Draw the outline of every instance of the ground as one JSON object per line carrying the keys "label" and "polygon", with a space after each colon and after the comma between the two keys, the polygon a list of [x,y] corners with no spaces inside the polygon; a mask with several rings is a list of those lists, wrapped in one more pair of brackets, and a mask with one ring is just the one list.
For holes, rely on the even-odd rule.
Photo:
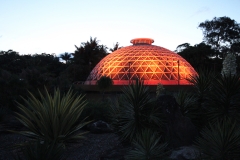
{"label": "ground", "polygon": [[[129,148],[127,147],[123,147],[118,137],[115,133],[106,133],[98,134],[88,133],[84,135],[86,138],[75,143],[67,145],[66,148],[64,155],[65,156],[67,160],[108,160],[112,159],[117,160],[122,160]],[[21,135],[13,133],[10,133],[5,131],[7,127],[7,129],[19,130],[23,129],[15,122],[17,121],[9,121],[9,122],[4,125],[6,126],[1,125],[0,132],[0,160],[14,160],[14,156],[18,154],[20,154],[20,150],[13,147],[16,143],[17,144],[28,141],[29,139]]]}
{"label": "ground", "polygon": [[[119,141],[117,135],[113,133],[98,134],[94,134],[90,133],[86,135],[86,139],[78,142],[74,144],[71,144],[67,146],[64,154],[67,160],[101,160],[99,159],[105,160],[116,159],[114,160],[120,159],[118,160],[123,159],[125,153],[126,153],[127,149],[124,149],[124,148]],[[0,133],[0,160],[14,160],[14,156],[15,156],[21,152],[17,149],[12,148],[13,145],[16,144],[29,140],[23,136],[16,134],[14,134]]]}

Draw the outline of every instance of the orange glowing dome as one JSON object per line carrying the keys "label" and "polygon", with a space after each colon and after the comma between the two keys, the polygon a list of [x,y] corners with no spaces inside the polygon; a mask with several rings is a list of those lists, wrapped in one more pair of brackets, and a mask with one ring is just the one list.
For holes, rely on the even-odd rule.
{"label": "orange glowing dome", "polygon": [[85,82],[85,84],[96,84],[96,81],[103,76],[107,76],[112,78],[115,85],[127,85],[133,80],[140,79],[144,81],[144,84],[151,85],[156,85],[159,83],[163,85],[186,85],[190,84],[186,79],[191,75],[195,75],[197,74],[193,67],[183,58],[179,55],[169,50],[159,46],[151,45],[154,41],[153,39],[145,38],[137,38],[130,41],[134,45],[119,49],[108,55],[99,62],[92,71]]}

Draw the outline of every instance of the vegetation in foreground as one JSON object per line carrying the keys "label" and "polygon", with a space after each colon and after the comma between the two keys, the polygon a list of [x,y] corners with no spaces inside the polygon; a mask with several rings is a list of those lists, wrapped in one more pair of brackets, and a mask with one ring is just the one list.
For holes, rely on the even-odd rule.
{"label": "vegetation in foreground", "polygon": [[[164,125],[166,122],[165,116],[161,109],[155,104],[156,96],[151,96],[148,87],[143,85],[142,81],[136,81],[136,83],[125,87],[121,96],[111,100],[108,99],[101,102],[91,102],[87,104],[83,96],[77,95],[71,90],[64,94],[61,94],[59,89],[56,89],[52,95],[46,90],[36,95],[30,94],[29,98],[23,98],[24,103],[18,103],[19,109],[16,115],[19,121],[25,126],[26,130],[17,132],[32,139],[31,143],[26,143],[22,151],[26,157],[32,157],[38,153],[46,152],[49,157],[56,156],[60,159],[65,149],[65,144],[70,141],[74,141],[83,137],[81,128],[89,122],[82,122],[85,116],[88,116],[87,121],[105,120],[114,126],[115,131],[126,145],[132,146],[125,158],[128,159],[140,159],[144,157],[162,159],[169,157],[172,149],[168,145],[168,139],[164,138]],[[240,87],[239,76],[230,74],[226,75],[216,75],[211,72],[201,72],[197,77],[193,77],[189,80],[194,84],[194,91],[180,91],[176,93],[172,93],[175,97],[179,105],[182,115],[189,118],[198,129],[199,135],[193,143],[195,147],[199,150],[201,154],[197,154],[199,159],[218,159],[218,154],[227,159],[237,159],[240,146],[239,105]],[[167,92],[163,91],[159,96]],[[43,159],[48,159],[44,156]]]}
{"label": "vegetation in foreground", "polygon": [[[163,125],[165,122],[165,117],[161,110],[155,106],[155,101],[156,97],[167,92],[160,93],[162,90],[161,85],[157,92],[158,96],[150,97],[148,88],[139,81],[125,88],[121,97],[112,102],[106,101],[99,105],[93,102],[87,105],[83,97],[75,94],[75,91],[82,92],[74,87],[74,81],[83,81],[92,69],[103,57],[107,55],[106,46],[98,44],[98,40],[91,38],[89,42],[84,43],[79,47],[75,46],[77,50],[72,54],[64,54],[60,56],[67,63],[60,63],[59,58],[54,55],[44,53],[40,55],[20,55],[16,52],[11,50],[0,52],[0,94],[1,98],[0,103],[0,108],[7,107],[0,110],[1,119],[9,109],[16,111],[18,120],[26,127],[26,131],[20,131],[19,133],[32,139],[23,149],[24,156],[29,159],[36,159],[36,154],[39,159],[62,159],[61,155],[65,148],[65,144],[69,141],[82,138],[81,128],[88,122],[80,122],[85,119],[84,113],[88,118],[88,120],[99,120],[103,119],[112,121],[116,132],[121,137],[123,141],[132,146],[132,150],[126,156],[127,159],[139,159],[142,157],[153,159],[168,156],[171,149],[168,145],[168,141],[163,137],[164,131]],[[198,158],[201,159],[238,159],[239,155],[237,151],[240,150],[239,118],[240,111],[239,100],[240,88],[239,75],[233,73],[239,73],[239,66],[230,67],[230,69],[236,68],[237,72],[233,71],[227,71],[229,67],[224,67],[224,71],[221,72],[223,59],[228,55],[235,54],[237,63],[235,65],[239,64],[239,50],[240,28],[238,23],[227,17],[220,17],[212,20],[203,22],[198,26],[203,30],[204,36],[204,43],[196,44],[195,46],[191,46],[187,43],[177,46],[178,53],[183,57],[196,69],[205,66],[209,71],[198,71],[199,75],[190,79],[194,86],[194,92],[180,91],[174,95],[179,105],[182,115],[188,117],[198,129],[200,134],[194,143],[201,153]],[[30,97],[28,97],[27,89],[31,92]],[[102,112],[96,112],[99,108],[102,108]],[[73,87],[73,91],[69,91],[70,87]],[[149,138],[149,134],[155,135]],[[226,66],[230,63],[226,61]],[[70,125],[65,124],[70,121]],[[46,154],[46,158],[41,156]],[[54,90],[57,86],[58,90]],[[38,88],[40,92],[35,89]]]}

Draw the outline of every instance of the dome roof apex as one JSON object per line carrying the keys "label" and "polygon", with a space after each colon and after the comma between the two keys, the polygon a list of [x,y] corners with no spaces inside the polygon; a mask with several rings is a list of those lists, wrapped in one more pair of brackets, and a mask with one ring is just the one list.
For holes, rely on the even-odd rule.
{"label": "dome roof apex", "polygon": [[140,44],[150,44],[150,45],[155,41],[153,39],[149,38],[136,38],[134,39],[133,39],[129,42],[132,43],[133,45]]}

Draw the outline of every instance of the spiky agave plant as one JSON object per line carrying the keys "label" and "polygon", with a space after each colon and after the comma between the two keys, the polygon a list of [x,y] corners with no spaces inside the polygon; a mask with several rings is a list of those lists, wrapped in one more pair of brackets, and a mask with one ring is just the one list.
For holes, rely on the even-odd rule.
{"label": "spiky agave plant", "polygon": [[195,97],[196,95],[197,101],[199,108],[204,107],[205,100],[208,98],[212,83],[216,76],[216,75],[213,71],[209,70],[205,70],[203,69],[198,71],[198,75],[191,76],[187,80],[194,85]]}
{"label": "spiky agave plant", "polygon": [[147,129],[148,130],[143,130],[142,132],[137,134],[132,144],[133,145],[133,149],[127,154],[126,159],[129,160],[155,160],[162,159],[166,158],[166,157],[168,153],[166,149],[167,145],[167,143],[165,143],[161,142],[161,138],[157,133]]}
{"label": "spiky agave plant", "polygon": [[208,127],[207,125],[201,132],[201,136],[196,140],[196,146],[202,154],[202,156],[201,154],[202,159],[214,159],[223,160],[230,159],[235,160],[239,159],[240,155],[240,130],[239,125],[238,125],[233,121],[225,117],[224,121],[219,121],[213,124],[211,122]]}
{"label": "spiky agave plant", "polygon": [[198,116],[195,118],[196,122],[195,124],[201,131],[201,129],[207,122],[206,112],[207,112],[206,102],[209,98],[210,93],[212,86],[213,81],[217,75],[213,72],[214,71],[201,69],[201,70],[198,71],[198,75],[194,76],[189,76],[191,77],[187,80],[194,85],[194,97],[196,98],[194,106],[194,109],[198,112]]}
{"label": "spiky agave plant", "polygon": [[86,102],[83,95],[76,96],[71,89],[65,94],[61,96],[59,88],[55,90],[53,96],[49,94],[46,88],[44,94],[39,91],[40,99],[36,98],[31,92],[28,99],[23,98],[25,104],[18,103],[18,107],[20,111],[16,113],[17,119],[26,127],[27,131],[19,131],[18,133],[28,137],[34,140],[40,140],[49,142],[60,143],[65,143],[68,141],[75,140],[83,138],[84,132],[78,132],[82,127],[89,122],[78,122],[80,116],[86,104]]}
{"label": "spiky agave plant", "polygon": [[188,117],[191,118],[195,117],[197,113],[194,112],[194,107],[196,99],[194,96],[195,95],[183,90],[181,90],[174,95],[175,98],[180,107],[181,112],[183,115]]}
{"label": "spiky agave plant", "polygon": [[229,75],[224,74],[223,75],[216,78],[213,83],[211,93],[209,97],[209,99],[206,104],[208,112],[208,117],[209,121],[216,121],[219,119],[223,119],[226,117],[234,119],[240,122],[240,80],[239,82],[240,77],[238,75],[234,75],[228,74]]}
{"label": "spiky agave plant", "polygon": [[157,112],[155,111],[154,104],[150,96],[150,92],[147,86],[144,85],[142,81],[141,81],[136,80],[136,84],[132,84],[128,86],[123,89],[123,93],[124,93],[121,99],[121,101],[116,100],[112,105],[112,117],[114,117],[114,122],[115,126],[118,130],[118,132],[121,136],[123,140],[127,140],[131,142],[134,138],[136,134],[141,132],[143,129],[150,128],[160,128],[161,124],[162,124],[161,119],[161,115]]}

